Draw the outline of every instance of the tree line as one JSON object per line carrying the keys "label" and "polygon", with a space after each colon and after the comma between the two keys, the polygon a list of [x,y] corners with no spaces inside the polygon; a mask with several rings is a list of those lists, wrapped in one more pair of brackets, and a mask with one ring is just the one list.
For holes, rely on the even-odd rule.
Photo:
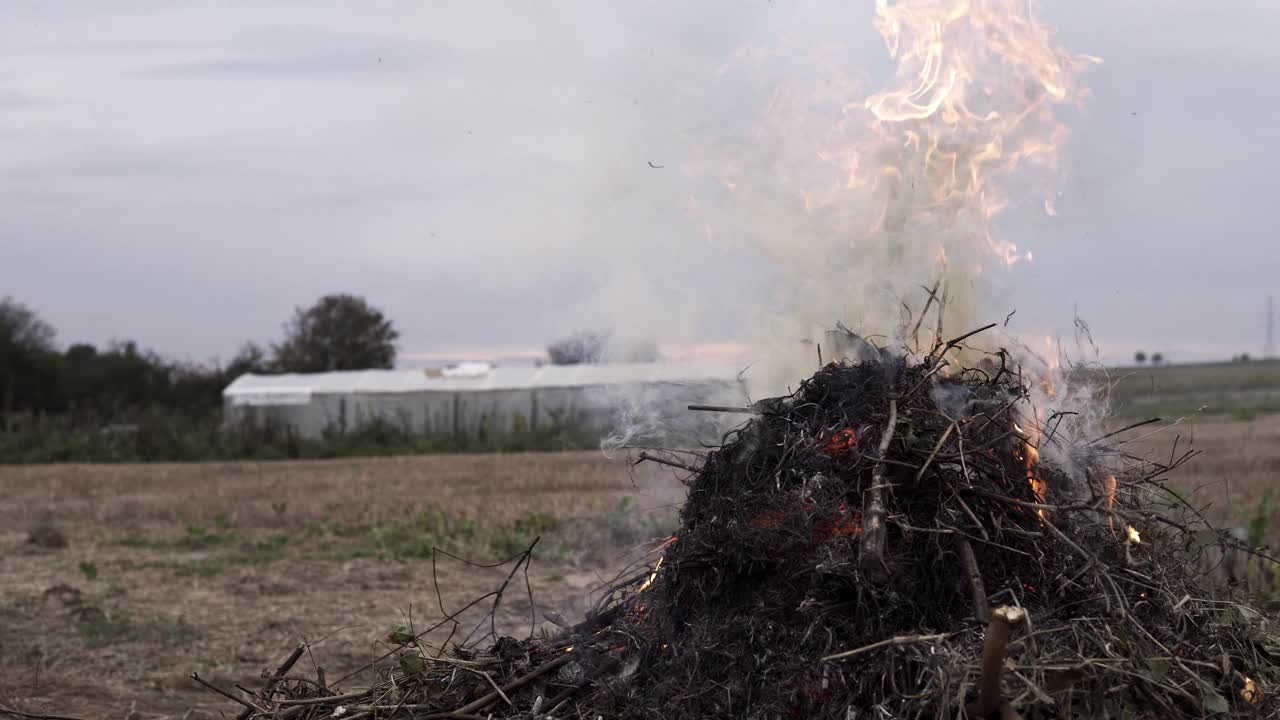
{"label": "tree line", "polygon": [[97,424],[124,422],[146,410],[193,417],[206,416],[221,406],[221,392],[232,380],[245,373],[314,372],[394,367],[398,332],[384,313],[359,296],[330,293],[308,307],[298,307],[284,325],[282,339],[265,348],[255,343],[245,343],[227,364],[178,361],[139,347],[135,341],[116,341],[101,347],[78,341],[60,349],[55,328],[30,307],[10,297],[0,298],[0,430],[10,430],[19,416],[73,415]]}
{"label": "tree line", "polygon": [[[298,373],[391,368],[396,364],[398,332],[387,315],[360,296],[340,293],[325,295],[307,307],[297,307],[284,324],[281,340],[266,347],[246,342],[226,364],[176,360],[127,340],[112,342],[103,347],[76,341],[60,349],[56,329],[32,308],[12,298],[0,296],[0,432],[13,429],[18,418],[48,416],[74,417],[96,426],[129,421],[144,412],[203,419],[221,408],[221,391],[236,378],[247,373]],[[659,357],[655,342],[622,343],[606,331],[583,330],[549,344],[545,350],[552,364],[656,361]]]}

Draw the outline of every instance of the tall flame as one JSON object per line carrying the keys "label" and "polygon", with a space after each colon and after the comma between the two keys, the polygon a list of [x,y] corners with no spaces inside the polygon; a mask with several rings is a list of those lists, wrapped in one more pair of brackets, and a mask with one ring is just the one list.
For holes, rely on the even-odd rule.
{"label": "tall flame", "polygon": [[[919,284],[940,277],[948,295],[943,325],[958,332],[975,326],[979,314],[986,314],[983,276],[1032,256],[993,231],[994,220],[1004,209],[1021,203],[1055,212],[1051,185],[1059,169],[1059,154],[1069,132],[1057,116],[1058,108],[1079,98],[1077,76],[1096,59],[1069,53],[1055,43],[1051,32],[1031,15],[1025,0],[876,0],[874,23],[896,65],[893,82],[883,91],[860,98],[838,64],[819,59],[803,79],[790,78],[773,88],[763,122],[750,142],[723,165],[720,188],[735,196],[734,207],[754,212],[740,232],[756,241],[785,280],[780,298],[771,298],[761,330],[764,355],[778,354],[778,338],[818,337],[838,319],[864,333],[892,337],[902,325],[901,302],[920,307]],[[811,367],[812,350],[792,347],[793,354],[780,382],[792,381]],[[778,55],[755,51],[738,58],[764,72],[784,61]]]}
{"label": "tall flame", "polygon": [[[1067,101],[1079,71],[1096,59],[1072,55],[1054,46],[1049,30],[1031,17],[1025,0],[904,0],[894,3],[877,0],[875,24],[896,63],[900,87],[873,95],[865,101],[880,150],[889,152],[878,179],[888,187],[884,223],[921,214],[942,215],[963,221],[957,234],[938,240],[950,256],[957,249],[981,249],[1008,265],[1032,257],[1011,242],[996,238],[989,222],[1013,201],[1008,181],[1023,167],[1054,170],[1068,129],[1055,116],[1054,107]],[[978,266],[957,268],[964,273],[982,270],[982,256],[968,258]],[[1050,213],[1055,212],[1051,194],[1041,200]]]}

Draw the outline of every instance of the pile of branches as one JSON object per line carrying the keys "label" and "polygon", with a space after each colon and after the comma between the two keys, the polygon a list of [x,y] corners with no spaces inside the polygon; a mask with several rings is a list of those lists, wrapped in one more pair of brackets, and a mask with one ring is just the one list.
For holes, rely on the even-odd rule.
{"label": "pile of branches", "polygon": [[[1003,351],[975,368],[958,369],[944,359],[966,339],[958,337],[922,357],[871,348],[856,360],[828,363],[790,395],[717,412],[746,412],[747,419],[696,465],[644,455],[689,470],[689,492],[678,531],[659,546],[651,563],[614,584],[584,621],[574,626],[551,614],[559,631],[524,640],[448,641],[429,647],[415,629],[396,639],[373,686],[350,694],[278,670],[262,692],[234,696],[248,718],[596,718],[1248,717],[1273,715],[1280,706],[1270,690],[1280,678],[1280,648],[1261,613],[1205,582],[1199,555],[1210,546],[1235,542],[1208,525],[1194,508],[1162,482],[1191,452],[1159,462],[1126,454],[1124,432],[1082,438],[1075,416],[1039,411],[1031,385]],[[492,598],[495,613],[510,580]]]}

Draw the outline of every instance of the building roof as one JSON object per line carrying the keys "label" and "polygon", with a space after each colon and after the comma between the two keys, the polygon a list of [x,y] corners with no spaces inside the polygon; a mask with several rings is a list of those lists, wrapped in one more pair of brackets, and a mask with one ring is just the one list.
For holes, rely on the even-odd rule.
{"label": "building roof", "polygon": [[728,365],[700,362],[662,362],[658,363],[637,363],[493,367],[486,368],[470,364],[455,371],[434,369],[424,370],[379,370],[345,371],[308,374],[242,375],[224,389],[223,394],[226,398],[276,397],[282,402],[306,402],[309,396],[316,394],[392,393],[474,391],[665,383],[736,382],[742,369]]}

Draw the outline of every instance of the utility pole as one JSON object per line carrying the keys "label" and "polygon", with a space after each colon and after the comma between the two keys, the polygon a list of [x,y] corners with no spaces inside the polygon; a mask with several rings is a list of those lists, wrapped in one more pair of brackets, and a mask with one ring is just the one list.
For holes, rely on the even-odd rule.
{"label": "utility pole", "polygon": [[1269,296],[1267,300],[1266,315],[1266,336],[1263,359],[1269,359],[1274,358],[1276,353],[1275,318],[1275,300],[1274,296]]}

